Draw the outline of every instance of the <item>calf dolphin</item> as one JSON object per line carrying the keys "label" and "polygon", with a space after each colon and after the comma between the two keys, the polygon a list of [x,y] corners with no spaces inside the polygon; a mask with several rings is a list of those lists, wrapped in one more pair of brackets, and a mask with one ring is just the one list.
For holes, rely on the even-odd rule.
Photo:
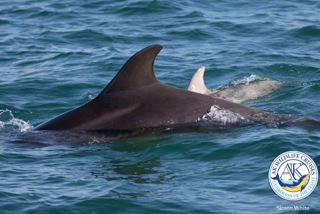
{"label": "calf dolphin", "polygon": [[186,125],[196,123],[201,118],[209,112],[212,106],[232,112],[236,114],[247,115],[269,119],[271,114],[264,111],[248,107],[206,95],[185,90],[170,86],[158,81],[154,74],[153,67],[156,56],[163,47],[159,45],[152,45],[141,50],[131,57],[112,80],[102,91],[97,97],[86,104],[63,114],[36,127],[35,130],[128,130],[148,128],[166,127],[177,125]]}
{"label": "calf dolphin", "polygon": [[264,96],[283,86],[282,82],[274,80],[267,78],[261,78],[256,80],[249,84],[240,84],[224,88],[213,90],[208,89],[204,81],[204,76],[205,68],[206,67],[202,66],[195,72],[188,86],[187,90],[203,94],[206,94],[218,98],[227,100],[236,103],[241,103],[250,100],[255,99],[259,97]]}

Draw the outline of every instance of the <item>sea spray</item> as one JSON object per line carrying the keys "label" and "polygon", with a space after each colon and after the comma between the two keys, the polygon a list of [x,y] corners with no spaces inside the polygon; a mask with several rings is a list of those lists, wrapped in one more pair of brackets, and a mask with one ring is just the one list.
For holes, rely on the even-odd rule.
{"label": "sea spray", "polygon": [[11,128],[16,129],[17,127],[19,131],[24,132],[29,131],[33,129],[33,127],[30,123],[20,119],[14,117],[12,111],[7,109],[3,110],[0,109],[0,130],[7,128]]}

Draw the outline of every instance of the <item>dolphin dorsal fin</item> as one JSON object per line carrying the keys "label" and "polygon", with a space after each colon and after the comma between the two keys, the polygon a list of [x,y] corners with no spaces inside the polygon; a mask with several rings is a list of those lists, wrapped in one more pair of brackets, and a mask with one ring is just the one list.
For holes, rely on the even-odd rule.
{"label": "dolphin dorsal fin", "polygon": [[206,67],[202,66],[195,72],[188,86],[188,89],[186,90],[202,94],[209,94],[210,92],[207,88],[204,82],[204,76],[205,68]]}
{"label": "dolphin dorsal fin", "polygon": [[158,82],[158,81],[154,74],[153,67],[155,59],[157,55],[163,47],[160,45],[151,45],[141,50],[131,57],[120,70],[116,76],[112,80],[105,88],[101,93],[109,93],[128,90]]}

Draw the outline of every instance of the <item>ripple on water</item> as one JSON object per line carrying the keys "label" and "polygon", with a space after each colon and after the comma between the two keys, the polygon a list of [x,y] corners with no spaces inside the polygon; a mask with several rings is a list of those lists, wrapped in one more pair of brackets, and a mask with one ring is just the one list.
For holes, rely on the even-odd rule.
{"label": "ripple on water", "polygon": [[314,40],[318,39],[320,36],[320,28],[314,25],[309,25],[311,26],[306,26],[296,29],[292,30],[291,33],[291,34],[297,38],[301,39]]}

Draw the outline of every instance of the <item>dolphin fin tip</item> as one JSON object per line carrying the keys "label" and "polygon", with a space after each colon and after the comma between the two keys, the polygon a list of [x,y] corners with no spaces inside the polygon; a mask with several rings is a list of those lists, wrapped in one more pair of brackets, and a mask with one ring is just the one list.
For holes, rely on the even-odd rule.
{"label": "dolphin fin tip", "polygon": [[205,66],[201,66],[194,74],[188,86],[187,90],[203,94],[208,94],[209,91],[204,82],[204,78]]}
{"label": "dolphin fin tip", "polygon": [[137,88],[146,85],[153,83],[158,81],[154,74],[153,66],[156,57],[161,50],[162,46],[158,44],[154,44],[144,48],[138,52],[133,55],[123,66],[117,74],[112,80],[105,88],[102,93],[121,91]]}

